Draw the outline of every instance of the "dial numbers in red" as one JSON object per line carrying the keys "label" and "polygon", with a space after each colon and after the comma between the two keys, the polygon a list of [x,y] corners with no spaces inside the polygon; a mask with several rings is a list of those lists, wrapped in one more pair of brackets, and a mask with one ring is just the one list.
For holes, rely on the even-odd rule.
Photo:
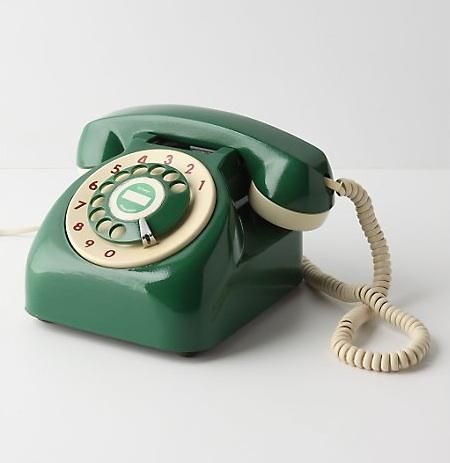
{"label": "dial numbers in red", "polygon": [[87,203],[81,200],[78,200],[78,201],[79,204],[73,208],[76,210],[79,209],[87,204]]}
{"label": "dial numbers in red", "polygon": [[93,182],[89,184],[89,189],[92,190],[96,190],[98,187],[98,180],[97,180],[93,181]]}
{"label": "dial numbers in red", "polygon": [[120,170],[122,167],[122,165],[120,164],[116,164],[110,172],[112,174],[117,174]]}

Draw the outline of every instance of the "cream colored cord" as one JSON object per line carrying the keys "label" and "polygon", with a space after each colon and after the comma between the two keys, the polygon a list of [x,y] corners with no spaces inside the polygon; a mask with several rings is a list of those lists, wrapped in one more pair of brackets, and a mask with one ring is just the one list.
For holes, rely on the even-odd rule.
{"label": "cream colored cord", "polygon": [[[390,257],[387,242],[375,216],[371,201],[366,191],[358,184],[352,180],[340,179],[336,181],[326,178],[325,182],[327,186],[341,196],[347,197],[354,203],[360,224],[371,248],[374,271],[374,276],[372,286],[364,285],[353,286],[345,283],[323,272],[305,257],[303,259],[304,274],[306,282],[311,286],[341,301],[363,303],[348,312],[340,321],[331,339],[331,348],[340,360],[352,366],[368,370],[386,372],[394,372],[408,368],[420,362],[429,350],[430,344],[430,336],[426,327],[416,318],[402,311],[386,299],[391,279]],[[352,343],[353,338],[358,329],[371,318],[372,312],[391,324],[405,332],[411,339],[409,346],[399,351],[382,353],[376,352],[371,352],[356,346]]]}
{"label": "cream colored cord", "polygon": [[11,229],[0,229],[0,236],[11,236],[23,234],[30,233],[37,231],[39,228],[39,226],[30,226],[28,227],[17,228]]}

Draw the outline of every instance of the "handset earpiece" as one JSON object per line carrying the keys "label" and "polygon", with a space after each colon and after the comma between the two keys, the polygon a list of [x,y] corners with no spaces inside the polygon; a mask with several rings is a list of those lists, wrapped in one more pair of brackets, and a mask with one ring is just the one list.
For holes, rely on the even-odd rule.
{"label": "handset earpiece", "polygon": [[252,180],[250,187],[249,194],[249,203],[255,212],[267,221],[279,227],[296,231],[308,231],[313,230],[321,226],[325,220],[329,211],[314,213],[306,213],[300,212],[283,207],[272,201],[261,193]]}
{"label": "handset earpiece", "polygon": [[253,152],[243,151],[242,156],[252,179],[249,190],[249,202],[254,211],[268,222],[285,229],[299,231],[307,231],[315,229],[323,224],[333,204],[333,192],[326,187],[323,179],[331,177],[331,171],[324,154],[320,150],[304,141],[290,135],[294,144],[282,147],[291,149],[283,152],[273,149]]}

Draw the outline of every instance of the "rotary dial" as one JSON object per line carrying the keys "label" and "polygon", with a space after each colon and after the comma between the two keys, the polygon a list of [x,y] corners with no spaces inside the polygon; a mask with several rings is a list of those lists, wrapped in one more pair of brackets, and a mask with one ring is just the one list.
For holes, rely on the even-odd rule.
{"label": "rotary dial", "polygon": [[188,182],[181,172],[170,166],[157,163],[138,163],[112,175],[99,185],[99,192],[93,196],[89,203],[88,210],[88,216],[91,227],[103,238],[118,243],[130,243],[142,240],[144,246],[155,245],[158,239],[175,228],[184,217],[188,210],[190,199],[190,191]]}
{"label": "rotary dial", "polygon": [[145,265],[157,262],[177,252],[190,243],[206,226],[214,210],[216,198],[215,184],[209,171],[199,160],[183,152],[169,149],[153,149],[127,154],[103,165],[85,179],[73,196],[68,206],[65,223],[67,237],[75,251],[87,260],[101,266],[119,268],[127,268]]}

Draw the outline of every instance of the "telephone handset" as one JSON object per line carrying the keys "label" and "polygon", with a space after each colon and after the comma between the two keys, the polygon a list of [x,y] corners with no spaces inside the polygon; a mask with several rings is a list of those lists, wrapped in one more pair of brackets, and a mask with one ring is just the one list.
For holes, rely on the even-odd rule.
{"label": "telephone handset", "polygon": [[[67,189],[49,213],[31,249],[27,267],[27,311],[40,319],[185,355],[189,355],[209,349],[230,335],[299,284],[303,278],[312,286],[342,300],[361,303],[341,320],[332,339],[332,348],[341,360],[354,366],[376,371],[396,371],[414,365],[424,357],[429,348],[429,333],[420,321],[394,307],[386,298],[390,280],[390,263],[387,245],[366,192],[360,185],[348,180],[333,180],[329,163],[321,151],[303,140],[261,122],[226,112],[186,106],[148,106],[123,110],[92,122],[85,127],[79,144],[78,166],[90,170]],[[334,192],[353,200],[362,227],[372,249],[375,281],[369,286],[351,286],[323,273],[302,255],[302,232],[320,227],[332,206]],[[412,340],[408,348],[392,353],[372,353],[352,345],[353,334],[373,312],[406,332]]]}

